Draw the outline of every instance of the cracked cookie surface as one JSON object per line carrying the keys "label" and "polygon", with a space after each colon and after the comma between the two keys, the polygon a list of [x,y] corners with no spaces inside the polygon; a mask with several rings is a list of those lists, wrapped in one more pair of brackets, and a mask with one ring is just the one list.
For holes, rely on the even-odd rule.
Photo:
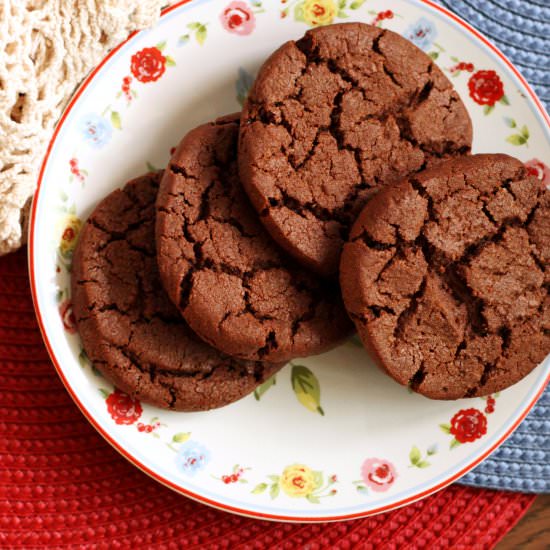
{"label": "cracked cookie surface", "polygon": [[246,395],[281,367],[255,362],[239,361],[226,357],[200,340],[189,328],[162,289],[156,262],[154,231],[155,215],[155,201],[161,174],[149,174],[129,182],[123,189],[114,191],[99,204],[84,225],[74,254],[71,280],[73,308],[84,349],[95,366],[121,390],[142,400],[164,408],[189,411],[206,410],[228,404]]}
{"label": "cracked cookie surface", "polygon": [[414,173],[443,159],[469,152],[472,139],[471,123],[465,107],[449,81],[428,56],[407,40],[392,32],[360,23],[349,23],[317,28],[309,31],[298,42],[288,41],[264,63],[250,92],[242,113],[239,152],[239,168],[242,183],[262,221],[278,244],[307,267],[323,275],[334,275],[337,271],[341,249],[351,225],[369,197],[379,188],[404,176]]}
{"label": "cracked cookie surface", "polygon": [[345,303],[363,342],[380,366],[397,381],[430,398],[443,399],[482,396],[504,389],[522,379],[550,353],[550,192],[543,190],[538,179],[529,175],[520,161],[505,155],[482,154],[451,160],[423,173],[412,176],[378,193],[366,206],[353,226],[342,253],[340,277]]}
{"label": "cracked cookie surface", "polygon": [[207,342],[230,355],[252,360],[285,361],[291,358],[319,353],[337,345],[351,332],[352,325],[345,311],[337,284],[312,275],[286,256],[272,240],[258,219],[239,181],[237,165],[238,115],[231,115],[194,129],[184,137],[175,152],[162,180],[157,201],[157,218],[156,233],[160,273],[167,292],[193,330]]}

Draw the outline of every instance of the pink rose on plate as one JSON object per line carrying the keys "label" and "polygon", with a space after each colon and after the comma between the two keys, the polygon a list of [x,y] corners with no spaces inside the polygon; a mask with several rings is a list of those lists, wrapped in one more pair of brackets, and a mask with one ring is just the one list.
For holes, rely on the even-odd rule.
{"label": "pink rose on plate", "polygon": [[361,468],[362,479],[369,488],[376,492],[384,492],[388,490],[398,476],[394,465],[389,461],[376,458],[369,458],[364,461]]}
{"label": "pink rose on plate", "polygon": [[223,27],[228,31],[241,36],[249,35],[255,29],[255,16],[248,4],[242,1],[234,1],[227,5],[220,15],[220,19]]}
{"label": "pink rose on plate", "polygon": [[550,167],[545,164],[537,158],[532,159],[524,163],[527,169],[529,174],[534,176],[541,180],[543,186],[550,189]]}

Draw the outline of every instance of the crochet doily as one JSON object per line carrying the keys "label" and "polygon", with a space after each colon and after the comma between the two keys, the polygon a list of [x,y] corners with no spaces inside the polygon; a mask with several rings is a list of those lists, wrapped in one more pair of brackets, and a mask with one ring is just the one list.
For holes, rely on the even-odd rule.
{"label": "crochet doily", "polygon": [[0,4],[0,255],[18,248],[26,238],[26,219],[31,198],[35,188],[41,161],[54,126],[68,100],[81,80],[103,58],[107,51],[127,37],[131,31],[152,25],[159,16],[162,0],[3,0]]}

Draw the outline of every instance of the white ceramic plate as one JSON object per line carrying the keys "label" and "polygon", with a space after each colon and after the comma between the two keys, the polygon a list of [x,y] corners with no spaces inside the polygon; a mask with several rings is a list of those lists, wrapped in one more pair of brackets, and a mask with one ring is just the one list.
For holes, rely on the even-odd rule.
{"label": "white ceramic plate", "polygon": [[206,1],[196,0],[168,9],[155,29],[137,33],[112,52],[81,86],[58,125],[43,166],[32,212],[29,249],[32,287],[37,313],[50,354],[71,395],[95,427],[125,456],[156,479],[193,498],[227,510],[258,517],[305,521],[335,520],[367,515],[410,503],[457,479],[495,449],[527,414],[550,376],[549,359],[517,385],[492,398],[437,402],[412,394],[381,373],[354,339],[328,354],[294,362],[276,375],[276,381],[235,404],[212,412],[188,414],[162,411],[130,400],[97,374],[88,363],[74,329],[69,292],[71,254],[80,225],[101,198],[148,168],[165,166],[171,149],[186,131],[217,116],[237,110],[256,70],[271,51],[288,39],[300,37],[311,25],[353,19],[378,24],[406,35],[428,52],[451,78],[465,102],[475,125],[475,152],[504,152],[521,158],[548,181],[550,172],[538,159],[550,159],[548,119],[532,91],[508,61],[471,28],[439,7],[415,0],[393,0],[390,11],[385,0]]}

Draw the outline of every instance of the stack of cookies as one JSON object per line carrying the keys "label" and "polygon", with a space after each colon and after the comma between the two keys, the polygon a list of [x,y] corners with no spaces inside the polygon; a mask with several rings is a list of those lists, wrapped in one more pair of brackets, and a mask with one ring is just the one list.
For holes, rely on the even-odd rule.
{"label": "stack of cookies", "polygon": [[163,173],[147,174],[114,191],[100,203],[85,224],[73,259],[72,290],[75,315],[85,350],[96,367],[119,388],[144,401],[173,410],[205,410],[231,403],[252,391],[292,358],[318,354],[338,345],[356,329],[365,346],[382,369],[399,382],[428,397],[442,399],[480,396],[504,389],[529,373],[550,351],[550,197],[519,161],[505,155],[471,155],[472,127],[466,109],[446,77],[427,55],[397,33],[353,22],[318,28],[276,50],[261,68],[242,112],[201,125],[184,136]]}

